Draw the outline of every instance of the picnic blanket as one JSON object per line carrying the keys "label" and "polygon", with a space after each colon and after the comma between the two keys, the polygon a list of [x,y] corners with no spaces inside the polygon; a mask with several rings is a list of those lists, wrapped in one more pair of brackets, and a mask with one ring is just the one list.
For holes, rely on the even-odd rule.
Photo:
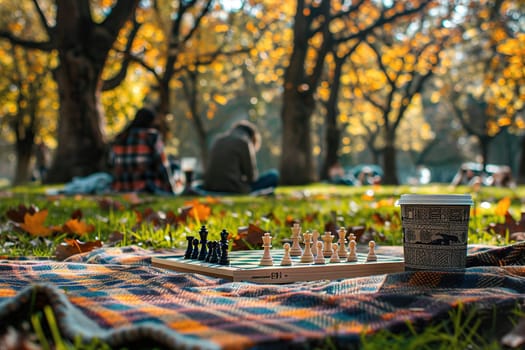
{"label": "picnic blanket", "polygon": [[32,313],[49,305],[54,311],[61,334],[67,338],[80,337],[85,340],[99,338],[114,347],[156,347],[170,349],[192,349],[305,348],[326,344],[327,339],[338,348],[356,345],[362,333],[371,334],[384,329],[399,331],[405,329],[408,320],[417,328],[440,319],[460,304],[505,315],[525,298],[525,241],[511,246],[488,249],[469,249],[468,269],[451,272],[407,272],[332,281],[301,282],[281,285],[270,285],[228,281],[196,274],[179,273],[150,266],[151,254],[163,254],[135,247],[106,248],[79,255],[62,262],[48,260],[0,259],[0,329],[29,320]]}

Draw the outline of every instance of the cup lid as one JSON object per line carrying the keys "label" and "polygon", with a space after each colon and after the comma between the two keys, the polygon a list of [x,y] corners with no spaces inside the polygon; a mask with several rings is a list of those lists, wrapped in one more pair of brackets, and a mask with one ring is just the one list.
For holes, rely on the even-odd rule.
{"label": "cup lid", "polygon": [[430,195],[412,194],[403,194],[400,198],[398,203],[401,205],[413,204],[432,205],[472,205],[473,203],[471,195],[447,194]]}

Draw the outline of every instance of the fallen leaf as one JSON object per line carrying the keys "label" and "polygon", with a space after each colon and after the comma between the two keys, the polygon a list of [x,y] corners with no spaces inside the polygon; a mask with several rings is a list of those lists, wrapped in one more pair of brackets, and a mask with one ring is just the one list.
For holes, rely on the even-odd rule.
{"label": "fallen leaf", "polygon": [[247,227],[242,227],[238,228],[237,236],[233,239],[232,244],[232,251],[243,250],[262,249],[262,237],[266,231],[259,227],[251,224]]}
{"label": "fallen leaf", "polygon": [[189,216],[200,221],[204,221],[208,219],[211,214],[211,209],[212,208],[207,205],[201,203],[197,203],[191,208],[189,212]]}
{"label": "fallen leaf", "polygon": [[39,210],[34,206],[32,205],[29,207],[24,206],[26,205],[21,204],[15,209],[11,208],[6,212],[6,216],[12,221],[18,223],[23,223],[24,221],[24,217],[26,213],[33,214]]}
{"label": "fallen leaf", "polygon": [[42,210],[32,214],[28,212],[24,215],[24,222],[18,224],[20,228],[21,228],[32,235],[42,237],[47,237],[53,233],[52,229],[43,225],[46,219],[48,214],[48,210]]}
{"label": "fallen leaf", "polygon": [[63,231],[66,233],[70,233],[80,235],[84,235],[84,234],[93,232],[95,230],[95,226],[92,224],[88,224],[82,221],[80,221],[80,219],[75,218],[67,221],[63,226]]}
{"label": "fallen leaf", "polygon": [[59,260],[64,260],[69,257],[78,254],[91,251],[93,249],[102,247],[102,242],[98,240],[91,242],[83,242],[78,240],[72,239],[65,239],[61,244],[57,245],[55,252],[55,257]]}
{"label": "fallen leaf", "polygon": [[506,215],[509,209],[511,204],[511,200],[510,197],[504,197],[498,202],[496,207],[495,210],[494,209],[496,215],[503,217]]}

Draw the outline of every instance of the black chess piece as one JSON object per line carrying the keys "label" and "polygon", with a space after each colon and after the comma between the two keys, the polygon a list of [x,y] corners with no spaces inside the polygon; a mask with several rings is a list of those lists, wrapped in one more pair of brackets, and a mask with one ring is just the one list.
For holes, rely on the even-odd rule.
{"label": "black chess piece", "polygon": [[193,236],[187,236],[186,238],[188,242],[187,248],[185,252],[184,259],[190,259],[192,254],[193,248],[193,242],[192,242],[194,238]]}
{"label": "black chess piece", "polygon": [[219,261],[217,251],[218,253],[218,243],[217,241],[213,241],[212,244],[212,253],[210,259],[210,263],[217,264]]}
{"label": "black chess piece", "polygon": [[207,254],[205,260],[205,262],[210,262],[211,257],[212,253],[212,241],[208,241],[207,244],[207,250],[208,248]]}
{"label": "black chess piece", "polygon": [[223,229],[220,234],[221,239],[220,242],[220,253],[219,264],[222,265],[229,265],[230,263],[228,255],[229,246],[228,245],[228,232],[224,229]]}
{"label": "black chess piece", "polygon": [[203,225],[200,230],[199,232],[201,244],[201,248],[200,252],[198,256],[198,260],[204,260],[206,259],[207,251],[207,241],[208,231],[204,225]]}
{"label": "black chess piece", "polygon": [[192,242],[193,244],[193,249],[191,257],[191,259],[198,259],[199,251],[199,239],[195,238],[194,238]]}

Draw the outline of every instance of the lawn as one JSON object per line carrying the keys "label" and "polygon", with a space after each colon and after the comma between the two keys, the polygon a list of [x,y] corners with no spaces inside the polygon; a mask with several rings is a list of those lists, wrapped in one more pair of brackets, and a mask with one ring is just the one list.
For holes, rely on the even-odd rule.
{"label": "lawn", "polygon": [[[225,228],[237,244],[248,248],[258,246],[250,237],[250,232],[268,231],[272,233],[274,248],[282,245],[281,241],[289,237],[291,223],[299,221],[305,229],[316,229],[322,231],[333,226],[360,227],[362,241],[373,239],[381,245],[402,245],[402,233],[397,200],[404,193],[439,194],[450,193],[469,193],[474,198],[469,229],[469,244],[507,245],[523,237],[519,235],[525,186],[513,189],[484,187],[475,192],[469,187],[452,188],[445,185],[433,185],[418,187],[399,186],[351,187],[317,184],[312,186],[279,188],[274,195],[262,197],[241,196],[221,197],[172,197],[116,195],[87,195],[67,196],[49,193],[53,188],[34,185],[14,188],[5,187],[0,192],[0,256],[32,256],[62,259],[81,250],[87,250],[97,246],[120,246],[137,245],[144,248],[185,248],[186,235],[195,234],[202,225],[206,225],[212,239],[219,239],[219,232]],[[496,324],[489,315],[484,319],[460,308],[443,320],[421,331],[410,328],[402,336],[390,333],[383,333],[362,339],[364,348],[375,349],[389,344],[388,348],[497,348],[496,337],[500,335],[504,323],[508,329],[512,321],[522,314],[517,306],[515,311],[505,322]],[[53,315],[46,314],[34,319],[31,332],[40,345],[45,339],[44,331],[39,329],[40,322],[53,325]],[[71,348],[78,347],[57,336],[52,342]],[[337,348],[328,339],[322,348]],[[503,225],[509,218],[513,219],[510,226]],[[242,240],[239,233],[249,233]]]}

